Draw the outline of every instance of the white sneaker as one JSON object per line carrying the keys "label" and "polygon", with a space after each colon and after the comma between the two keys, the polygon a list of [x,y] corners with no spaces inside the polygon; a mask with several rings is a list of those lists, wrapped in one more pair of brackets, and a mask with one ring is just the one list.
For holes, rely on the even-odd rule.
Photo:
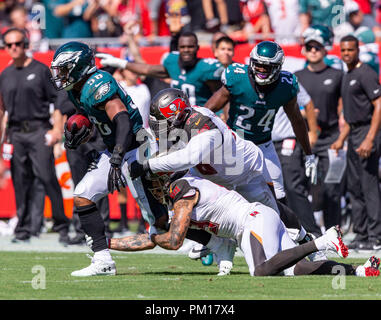
{"label": "white sneaker", "polygon": [[323,236],[324,237],[326,238],[326,243],[327,249],[336,252],[340,257],[345,258],[348,256],[348,250],[347,246],[343,243],[342,238],[342,233],[339,227],[340,226],[334,226],[330,228],[329,228]]}
{"label": "white sneaker", "polygon": [[379,268],[380,264],[380,259],[374,256],[372,256],[367,260],[365,264],[356,268],[356,276],[365,277],[372,277],[379,276],[380,274]]}
{"label": "white sneaker", "polygon": [[237,245],[235,240],[229,239],[224,239],[218,250],[217,250],[213,252],[215,255],[217,264],[219,268],[219,271],[218,276],[222,276],[230,274],[230,272],[233,266],[233,260],[235,253]]}
{"label": "white sneaker", "polygon": [[87,255],[91,260],[91,264],[87,267],[80,270],[75,271],[71,273],[71,276],[82,277],[92,276],[103,275],[115,275],[116,273],[116,268],[115,263],[114,261],[108,262],[99,259],[95,259],[89,255]]}
{"label": "white sneaker", "polygon": [[206,256],[210,253],[210,249],[205,246],[204,246],[201,244],[198,243],[193,246],[193,248],[189,251],[188,256],[189,258],[193,260],[201,259],[201,258]]}

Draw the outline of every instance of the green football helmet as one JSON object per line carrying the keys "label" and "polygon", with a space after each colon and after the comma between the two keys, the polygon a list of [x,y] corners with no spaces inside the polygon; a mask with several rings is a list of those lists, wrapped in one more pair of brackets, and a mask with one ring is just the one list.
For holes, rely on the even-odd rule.
{"label": "green football helmet", "polygon": [[304,41],[304,45],[311,41],[315,41],[322,45],[328,51],[332,49],[332,47],[334,39],[334,35],[331,29],[328,27],[324,25],[312,25],[305,30],[302,35]]}
{"label": "green football helmet", "polygon": [[95,64],[94,53],[92,49],[87,45],[80,42],[72,41],[61,46],[56,50],[51,65],[52,81],[57,90],[65,89],[67,91],[72,89],[75,83],[79,82],[83,77],[96,71],[97,69]]}
{"label": "green football helmet", "polygon": [[[270,41],[262,41],[254,47],[250,54],[250,66],[249,70],[253,75],[256,82],[260,85],[267,85],[272,83],[278,79],[284,60],[284,54],[283,50],[277,43]],[[260,67],[262,71],[258,70]],[[263,71],[264,68],[267,71]]]}

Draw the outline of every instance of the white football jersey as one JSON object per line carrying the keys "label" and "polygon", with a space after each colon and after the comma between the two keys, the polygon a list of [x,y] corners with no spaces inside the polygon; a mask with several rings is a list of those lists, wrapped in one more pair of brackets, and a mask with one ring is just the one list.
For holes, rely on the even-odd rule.
{"label": "white football jersey", "polygon": [[280,36],[276,38],[276,42],[282,44],[294,44],[296,39],[292,36],[296,36],[300,33],[299,10],[299,5],[298,0],[265,0],[266,7],[271,21],[271,26],[275,34],[286,36],[290,36],[292,37],[282,37]]}
{"label": "white football jersey", "polygon": [[191,187],[198,190],[200,194],[199,201],[193,208],[190,225],[190,228],[201,229],[221,237],[236,238],[240,235],[247,219],[250,219],[250,214],[255,215],[255,209],[258,203],[250,203],[235,191],[230,191],[223,187],[201,178],[188,175],[179,180],[186,180]]}

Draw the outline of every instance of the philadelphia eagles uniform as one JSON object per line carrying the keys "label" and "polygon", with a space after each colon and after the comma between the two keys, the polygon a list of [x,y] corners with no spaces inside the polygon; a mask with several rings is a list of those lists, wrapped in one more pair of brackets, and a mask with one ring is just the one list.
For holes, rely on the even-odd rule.
{"label": "philadelphia eagles uniform", "polygon": [[275,192],[278,199],[285,197],[280,163],[274,147],[271,141],[271,134],[274,123],[275,115],[281,106],[285,105],[291,100],[296,97],[299,90],[298,82],[296,78],[293,74],[286,71],[281,71],[278,80],[271,84],[265,87],[266,91],[260,92],[254,80],[249,74],[248,65],[234,63],[226,68],[221,78],[223,83],[230,93],[230,100],[229,117],[227,123],[232,130],[243,132],[244,138],[253,142],[260,147],[263,152],[265,159],[267,168],[274,183]]}
{"label": "philadelphia eagles uniform", "polygon": [[133,180],[129,179],[128,166],[127,162],[129,163],[137,159],[138,155],[137,149],[140,144],[136,139],[136,136],[143,126],[143,122],[138,109],[134,104],[130,96],[123,91],[111,74],[98,70],[91,75],[82,88],[79,97],[74,90],[68,91],[69,97],[76,107],[89,118],[90,121],[94,124],[101,135],[108,150],[101,152],[97,161],[96,168],[88,172],[76,187],[74,192],[74,196],[83,197],[95,202],[108,194],[107,183],[107,176],[110,166],[109,160],[113,149],[115,145],[115,130],[113,122],[110,120],[105,110],[96,107],[100,105],[104,105],[108,100],[118,97],[125,105],[132,124],[132,130],[134,134],[134,140],[124,157],[124,162],[122,166],[122,170],[127,179],[129,189],[141,208],[144,219],[152,225],[155,221],[155,217],[166,212],[166,208],[157,202],[146,188],[145,178]]}
{"label": "philadelphia eagles uniform", "polygon": [[[69,98],[80,111],[86,114],[90,121],[95,125],[102,137],[104,142],[111,153],[115,145],[115,132],[113,123],[109,118],[105,110],[98,109],[97,106],[104,104],[109,100],[117,96],[120,98],[126,107],[129,117],[133,124],[132,130],[135,135],[142,127],[143,122],[139,111],[132,101],[131,97],[125,93],[112,76],[112,75],[105,71],[97,70],[86,82],[83,87],[79,96],[77,96],[73,90],[68,91]],[[131,150],[139,146],[135,143],[132,147]]]}
{"label": "philadelphia eagles uniform", "polygon": [[211,58],[199,59],[195,66],[189,69],[182,68],[179,61],[179,52],[171,52],[164,57],[162,63],[172,80],[171,86],[186,92],[189,98],[191,105],[196,105],[203,106],[207,100],[212,96],[212,92],[206,83],[208,81],[220,81],[221,75],[224,69],[224,68],[218,60]]}

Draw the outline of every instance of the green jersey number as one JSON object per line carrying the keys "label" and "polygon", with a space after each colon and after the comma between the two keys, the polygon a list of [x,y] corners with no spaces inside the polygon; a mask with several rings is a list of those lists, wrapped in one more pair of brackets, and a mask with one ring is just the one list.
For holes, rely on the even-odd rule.
{"label": "green jersey number", "polygon": [[110,135],[112,132],[108,125],[105,123],[100,122],[93,116],[88,116],[91,122],[95,124],[100,132],[102,136]]}
{"label": "green jersey number", "polygon": [[191,105],[196,105],[196,91],[195,86],[190,84],[185,83],[181,85],[181,90],[187,94],[188,95],[189,101]]}
{"label": "green jersey number", "polygon": [[[238,116],[235,124],[236,126],[245,130],[250,131],[252,130],[252,124],[250,123],[243,123],[244,121],[254,117],[255,111],[255,109],[242,105],[239,107],[241,111],[246,111],[247,113]],[[267,110],[266,114],[258,121],[257,125],[263,128],[262,132],[266,132],[271,131],[270,126],[275,115],[275,110],[273,109],[269,109],[271,110]]]}

